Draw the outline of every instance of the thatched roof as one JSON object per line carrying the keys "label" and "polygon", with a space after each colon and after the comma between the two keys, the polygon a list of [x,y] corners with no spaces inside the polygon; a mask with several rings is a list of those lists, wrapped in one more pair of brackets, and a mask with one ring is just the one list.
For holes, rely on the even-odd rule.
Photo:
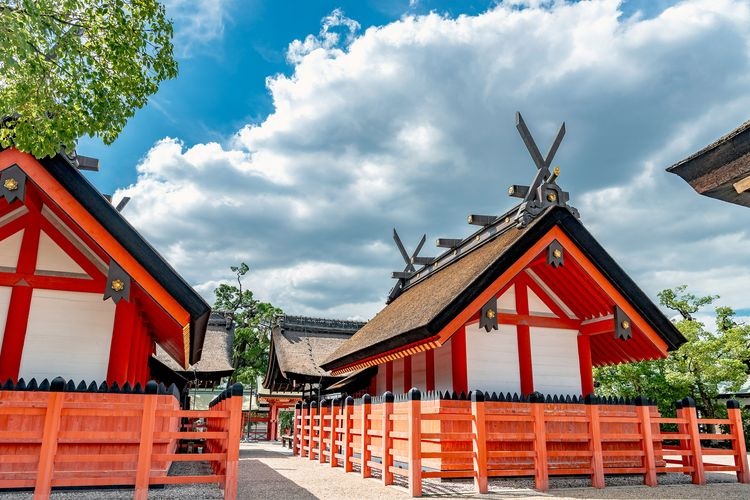
{"label": "thatched roof", "polygon": [[232,346],[234,338],[234,325],[228,315],[222,312],[212,312],[209,319],[202,354],[200,360],[187,369],[183,368],[162,349],[157,345],[154,357],[160,362],[175,372],[191,380],[195,378],[202,379],[216,379],[230,375],[233,371],[232,356]]}
{"label": "thatched roof", "polygon": [[441,268],[432,272],[406,289],[382,310],[349,340],[333,352],[322,364],[322,368],[333,371],[354,364],[372,356],[376,356],[435,336],[457,315],[554,226],[561,228],[635,307],[672,348],[679,346],[685,339],[594,239],[573,214],[564,208],[552,207],[539,215],[527,226],[521,229],[513,225],[498,231],[463,255],[458,256]]}
{"label": "thatched roof", "polygon": [[741,187],[739,193],[734,184],[750,177],[750,120],[742,125],[696,153],[668,168],[667,171],[680,176],[687,182],[700,194],[732,203],[750,207],[750,190],[747,182]]}
{"label": "thatched roof", "polygon": [[272,332],[268,371],[262,386],[276,390],[285,390],[285,388],[294,387],[298,384],[328,382],[335,381],[338,377],[332,377],[330,373],[319,366],[322,362],[365,324],[361,322],[323,319],[294,316],[283,316]]}

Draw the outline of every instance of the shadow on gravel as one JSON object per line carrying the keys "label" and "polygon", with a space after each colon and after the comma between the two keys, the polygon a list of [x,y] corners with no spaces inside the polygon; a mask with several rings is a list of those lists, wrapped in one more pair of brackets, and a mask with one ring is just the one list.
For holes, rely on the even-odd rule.
{"label": "shadow on gravel", "polygon": [[278,473],[272,468],[260,461],[246,458],[240,462],[238,499],[279,499],[310,500],[318,498],[305,489]]}
{"label": "shadow on gravel", "polygon": [[291,458],[292,454],[288,452],[284,452],[280,451],[278,452],[265,449],[255,448],[246,448],[240,450],[240,458]]}

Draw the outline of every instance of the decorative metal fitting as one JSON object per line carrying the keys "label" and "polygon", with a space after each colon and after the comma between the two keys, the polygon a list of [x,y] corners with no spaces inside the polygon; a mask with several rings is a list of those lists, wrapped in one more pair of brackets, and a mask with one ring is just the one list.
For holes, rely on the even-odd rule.
{"label": "decorative metal fitting", "polygon": [[562,251],[558,248],[553,251],[553,256],[557,259],[559,259],[561,256],[562,258]]}
{"label": "decorative metal fitting", "polygon": [[111,260],[109,266],[106,289],[105,287],[103,298],[104,299],[112,298],[113,302],[117,303],[123,299],[130,302],[131,278],[116,261]]}
{"label": "decorative metal fitting", "polygon": [[11,177],[4,180],[3,186],[10,191],[14,191],[18,189],[18,181],[14,178]]}
{"label": "decorative metal fitting", "polygon": [[564,265],[564,254],[562,245],[556,240],[553,240],[550,244],[547,249],[547,264],[555,268]]}
{"label": "decorative metal fitting", "polygon": [[555,166],[553,170],[553,174],[556,176],[559,176],[561,172],[561,170],[559,166]]}
{"label": "decorative metal fitting", "polygon": [[621,323],[621,327],[626,330],[630,328],[630,322],[627,320],[623,320]]}
{"label": "decorative metal fitting", "polygon": [[549,193],[547,196],[547,200],[550,202],[552,202],[556,201],[557,197],[554,193]]}
{"label": "decorative metal fitting", "polygon": [[615,330],[614,335],[615,339],[620,339],[624,341],[632,338],[631,320],[622,309],[615,305],[614,308],[614,316]]}
{"label": "decorative metal fitting", "polygon": [[511,185],[508,189],[508,193],[511,197],[512,196],[515,194],[515,186]]}
{"label": "decorative metal fitting", "polygon": [[125,287],[125,285],[123,281],[119,279],[116,279],[112,281],[111,285],[111,289],[117,292],[118,292],[122,291]]}
{"label": "decorative metal fitting", "polygon": [[497,311],[497,297],[493,295],[487,303],[482,307],[479,319],[479,328],[484,328],[488,332],[493,329],[497,330],[499,329],[496,311]]}
{"label": "decorative metal fitting", "polygon": [[496,317],[496,314],[494,310],[490,309],[488,309],[486,313],[486,317],[490,319],[492,319]]}

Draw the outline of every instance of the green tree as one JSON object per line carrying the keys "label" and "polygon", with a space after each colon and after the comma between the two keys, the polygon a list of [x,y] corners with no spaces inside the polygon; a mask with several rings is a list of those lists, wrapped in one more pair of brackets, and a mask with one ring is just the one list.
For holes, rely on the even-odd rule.
{"label": "green tree", "polygon": [[716,307],[716,331],[711,331],[694,319],[694,314],[702,307],[712,304],[719,296],[697,297],[687,291],[686,285],[660,292],[658,296],[662,305],[680,314],[683,318],[675,324],[688,341],[665,359],[598,368],[595,372],[595,378],[599,384],[597,391],[601,394],[633,397],[641,394],[656,400],[663,415],[672,415],[674,401],[689,396],[696,400],[696,406],[705,417],[712,418],[722,415],[722,404],[715,399],[720,392],[737,390],[746,380],[747,363],[750,359],[748,344],[750,337],[750,327],[736,322],[734,310],[727,307]]}
{"label": "green tree", "polygon": [[243,289],[242,279],[249,271],[249,266],[243,262],[240,266],[233,266],[229,269],[236,275],[237,285],[221,284],[215,291],[216,298],[213,309],[230,312],[236,325],[233,349],[233,354],[235,371],[233,379],[237,381],[255,386],[257,377],[264,375],[267,369],[271,331],[275,323],[275,318],[283,313],[280,309],[267,302],[261,302],[255,299],[251,290]]}
{"label": "green tree", "polygon": [[177,64],[173,57],[172,24],[166,17],[164,7],[155,0],[0,0],[0,138],[0,147],[14,146],[38,157],[52,155],[64,147],[72,148],[83,135],[99,136],[107,145],[114,141],[135,111],[145,105],[149,96],[157,91],[161,81],[177,76]]}

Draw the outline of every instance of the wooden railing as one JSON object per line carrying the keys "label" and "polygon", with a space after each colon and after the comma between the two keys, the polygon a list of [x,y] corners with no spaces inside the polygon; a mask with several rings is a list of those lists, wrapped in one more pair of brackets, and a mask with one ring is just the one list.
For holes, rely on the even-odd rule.
{"label": "wooden railing", "polygon": [[[477,492],[488,492],[488,477],[533,476],[538,490],[548,490],[550,475],[587,475],[593,487],[603,488],[605,474],[641,474],[646,485],[657,486],[657,473],[676,472],[690,474],[694,484],[704,484],[706,471],[735,471],[740,482],[750,482],[750,476],[739,407],[735,401],[728,402],[728,419],[698,419],[693,401],[688,398],[679,403],[677,418],[661,418],[655,405],[642,397],[629,402],[612,400],[602,401],[593,396],[581,399],[533,396],[529,400],[474,392],[468,397],[432,394],[424,399],[416,388],[406,395],[395,397],[387,392],[381,397],[303,403],[296,406],[293,445],[294,453],[305,459],[314,460],[368,477],[377,472],[384,485],[393,484],[395,475],[405,478],[412,496],[420,496],[424,478],[473,478]],[[733,457],[733,465],[704,463],[704,456],[725,455]],[[729,441],[731,449],[703,448],[701,440]],[[725,426],[726,434],[700,433],[700,426]],[[670,425],[678,430],[669,432],[663,428]]]}
{"label": "wooden railing", "polygon": [[[50,382],[45,381],[37,386],[35,381],[5,384],[0,392],[0,488],[34,488],[34,498],[48,498],[52,487],[134,486],[136,499],[147,499],[149,485],[169,484],[218,483],[224,490],[224,498],[236,499],[242,399],[242,386],[237,384],[221,394],[207,411],[180,410],[178,394],[151,380],[142,391],[140,385],[125,388],[66,383],[61,377]],[[209,462],[213,473],[209,475],[168,475],[171,463],[184,461]],[[206,453],[176,453],[180,440],[191,440],[201,444]]]}

